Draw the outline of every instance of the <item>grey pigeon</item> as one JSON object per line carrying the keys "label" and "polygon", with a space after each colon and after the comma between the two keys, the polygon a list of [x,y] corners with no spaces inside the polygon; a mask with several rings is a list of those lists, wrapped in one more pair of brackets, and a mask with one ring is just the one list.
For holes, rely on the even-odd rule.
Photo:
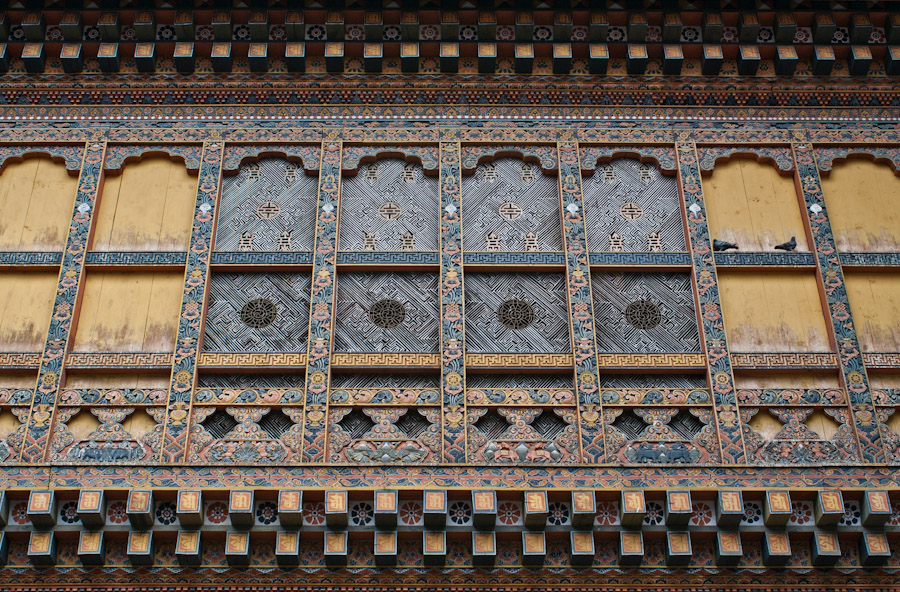
{"label": "grey pigeon", "polygon": [[774,249],[778,250],[791,251],[795,249],[797,245],[796,238],[792,236],[790,240],[784,243],[775,246]]}
{"label": "grey pigeon", "polygon": [[733,249],[737,250],[739,248],[737,244],[732,243],[715,239],[713,241],[713,250],[718,252],[721,251],[725,251],[729,249]]}

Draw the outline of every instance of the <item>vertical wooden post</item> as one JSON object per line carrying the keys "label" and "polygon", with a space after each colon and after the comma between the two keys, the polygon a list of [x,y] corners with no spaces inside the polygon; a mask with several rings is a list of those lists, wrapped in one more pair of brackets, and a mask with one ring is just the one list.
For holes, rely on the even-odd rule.
{"label": "vertical wooden post", "polygon": [[795,179],[802,192],[806,216],[813,240],[813,249],[817,263],[817,274],[827,300],[829,314],[838,351],[842,381],[847,390],[859,445],[861,460],[867,463],[885,463],[886,454],[880,435],[879,424],[871,394],[866,370],[863,363],[859,341],[852,318],[841,264],[825,204],[819,173],[812,146],[809,142],[792,143],[795,165]]}
{"label": "vertical wooden post", "polygon": [[688,237],[693,266],[694,286],[701,322],[703,347],[706,355],[714,402],[714,413],[720,444],[723,464],[741,464],[747,461],[730,357],[726,337],[711,239],[709,234],[696,147],[693,141],[681,141],[676,144],[679,190],[687,210]]}
{"label": "vertical wooden post", "polygon": [[443,444],[442,461],[448,463],[461,463],[467,461],[466,432],[464,337],[463,274],[462,258],[461,197],[462,185],[460,143],[455,141],[441,141],[439,149],[440,163],[439,175],[440,193],[440,281],[442,418]]}
{"label": "vertical wooden post", "polygon": [[578,145],[573,139],[557,143],[559,162],[559,177],[563,224],[563,233],[566,267],[566,284],[568,296],[575,366],[575,381],[579,411],[579,427],[581,435],[581,461],[587,463],[599,463],[606,462],[605,434],[599,384],[593,305],[587,243],[585,230],[582,182]]}
{"label": "vertical wooden post", "polygon": [[103,180],[103,163],[106,150],[106,142],[89,142],[86,147],[82,164],[72,218],[65,245],[51,320],[41,359],[34,395],[19,458],[21,463],[37,463],[45,461],[56,415],[55,411],[65,355],[68,350],[78,301],[83,290],[83,272],[85,256],[90,240],[96,206]]}
{"label": "vertical wooden post", "polygon": [[209,142],[204,144],[202,151],[191,236],[185,272],[184,290],[175,348],[165,423],[159,451],[158,461],[164,463],[179,463],[187,454],[190,415],[192,394],[197,375],[196,366],[201,339],[201,315],[209,281],[209,263],[212,246],[212,235],[220,187],[224,146],[222,142]]}
{"label": "vertical wooden post", "polygon": [[336,292],[336,260],[341,173],[342,145],[340,140],[330,139],[323,144],[320,164],[316,232],[314,241],[310,322],[306,376],[305,404],[302,448],[301,457],[303,462],[314,463],[326,463],[327,422],[328,418],[327,393],[330,380],[330,364],[333,347],[333,329]]}

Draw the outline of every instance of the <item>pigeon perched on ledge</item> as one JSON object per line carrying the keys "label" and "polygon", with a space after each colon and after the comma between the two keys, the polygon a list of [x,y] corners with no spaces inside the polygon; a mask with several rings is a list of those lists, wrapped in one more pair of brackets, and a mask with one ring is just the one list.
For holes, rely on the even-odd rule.
{"label": "pigeon perched on ledge", "polygon": [[796,238],[792,236],[790,240],[784,243],[774,246],[774,249],[778,250],[791,251],[795,249],[797,245]]}
{"label": "pigeon perched on ledge", "polygon": [[739,248],[737,244],[732,243],[715,239],[713,241],[713,250],[717,252],[725,251],[729,249],[733,249],[737,250]]}

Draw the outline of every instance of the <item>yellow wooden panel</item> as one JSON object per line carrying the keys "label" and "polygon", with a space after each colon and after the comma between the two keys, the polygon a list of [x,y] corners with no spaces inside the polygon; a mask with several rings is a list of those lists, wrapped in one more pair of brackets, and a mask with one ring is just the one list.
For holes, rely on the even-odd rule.
{"label": "yellow wooden panel", "polygon": [[788,241],[792,236],[796,238],[798,251],[808,251],[805,229],[801,214],[793,177],[780,175],[775,167],[746,158],[735,158],[728,162],[717,165],[711,176],[702,180],[711,237],[737,243],[742,251],[770,251],[778,244]]}
{"label": "yellow wooden panel", "polygon": [[100,201],[92,248],[99,251],[129,251],[152,250],[171,251],[186,250],[189,242],[198,179],[189,175],[182,163],[172,162],[166,157],[154,157],[125,166],[121,175],[107,175]]}
{"label": "yellow wooden panel", "polygon": [[7,408],[0,413],[0,438],[4,438],[15,431],[21,424],[17,417]]}
{"label": "yellow wooden panel", "polygon": [[895,352],[900,351],[900,274],[871,272],[845,271],[845,282],[854,322],[862,350],[867,352],[878,351],[886,351]]}
{"label": "yellow wooden panel", "polygon": [[736,352],[769,352],[830,351],[827,328],[814,273],[770,272],[743,272],[721,271],[719,275],[719,284],[727,336],[730,348]]}
{"label": "yellow wooden panel", "polygon": [[751,389],[820,388],[840,388],[840,382],[838,374],[833,371],[793,370],[785,371],[766,371],[762,372],[746,371],[735,371],[734,375],[735,385],[737,389]]}
{"label": "yellow wooden panel", "polygon": [[29,158],[20,163],[9,164],[0,176],[0,250],[39,251],[63,250],[73,211],[74,201],[77,191],[77,177],[69,175],[64,165],[55,163],[47,158]]}
{"label": "yellow wooden panel", "polygon": [[170,372],[154,373],[104,372],[67,371],[65,382],[65,388],[168,388],[170,380]]}
{"label": "yellow wooden panel", "polygon": [[29,370],[27,371],[8,371],[0,372],[0,388],[34,388],[36,384],[37,372]]}
{"label": "yellow wooden panel", "polygon": [[33,272],[7,271],[0,274],[0,351],[42,351],[46,340],[59,276],[54,272]]}
{"label": "yellow wooden panel", "polygon": [[157,423],[144,409],[138,408],[128,416],[123,423],[123,428],[136,439],[141,440],[147,434],[153,431]]}
{"label": "yellow wooden panel", "polygon": [[79,321],[75,336],[74,351],[136,351],[157,352],[172,351],[175,340],[182,294],[183,275],[179,272],[94,272],[87,274]]}
{"label": "yellow wooden panel", "polygon": [[813,431],[817,433],[822,439],[829,440],[833,438],[837,433],[840,426],[832,417],[827,415],[820,409],[816,409],[807,419],[804,423]]}
{"label": "yellow wooden panel", "polygon": [[851,159],[834,165],[830,175],[822,177],[822,186],[827,209],[838,249],[848,251],[900,251],[900,181],[889,166],[858,159]]}
{"label": "yellow wooden panel", "polygon": [[73,418],[68,421],[66,425],[68,429],[75,437],[76,441],[84,440],[93,432],[100,428],[101,422],[91,412],[85,409],[77,413]]}
{"label": "yellow wooden panel", "polygon": [[892,371],[887,371],[869,370],[868,375],[870,386],[873,388],[900,388],[900,372]]}

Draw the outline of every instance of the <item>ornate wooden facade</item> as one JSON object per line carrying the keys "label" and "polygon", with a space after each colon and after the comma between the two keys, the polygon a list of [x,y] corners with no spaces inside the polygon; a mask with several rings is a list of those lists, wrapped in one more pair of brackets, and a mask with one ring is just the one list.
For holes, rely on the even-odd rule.
{"label": "ornate wooden facade", "polygon": [[396,5],[197,7],[10,6],[0,23],[0,202],[0,568],[5,585],[24,589],[189,586],[196,588],[514,589],[893,589],[900,567],[900,263],[900,93],[900,16],[881,3],[722,3],[711,12],[691,3],[531,5]]}

